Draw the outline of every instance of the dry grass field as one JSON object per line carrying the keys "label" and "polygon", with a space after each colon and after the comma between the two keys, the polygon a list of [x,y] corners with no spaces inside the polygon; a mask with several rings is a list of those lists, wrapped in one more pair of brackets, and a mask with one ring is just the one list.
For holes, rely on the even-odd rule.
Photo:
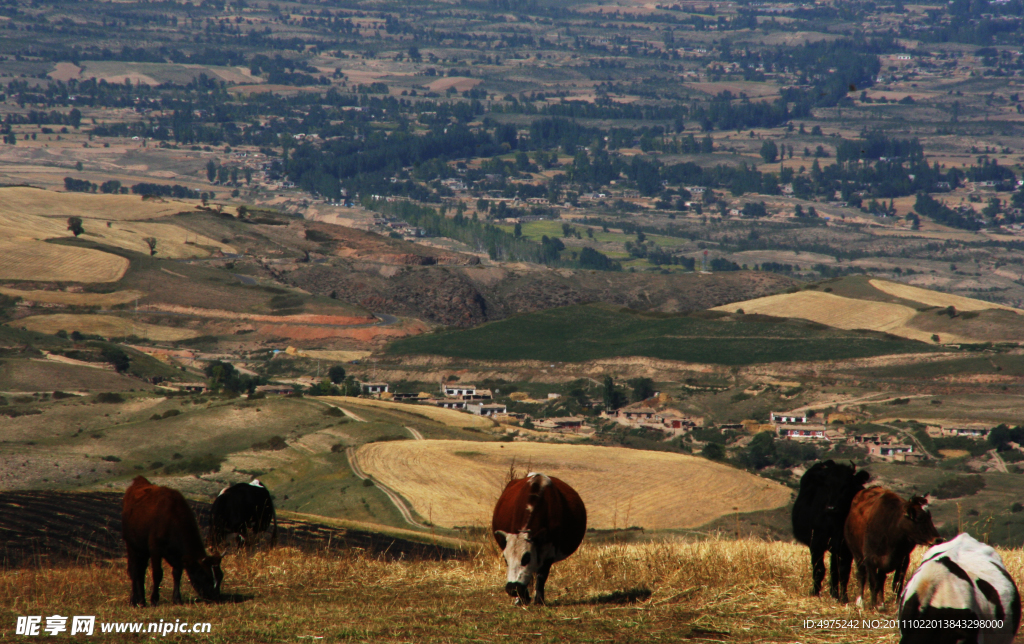
{"label": "dry grass field", "polygon": [[110,293],[81,293],[62,291],[34,290],[23,290],[0,287],[0,294],[19,297],[28,302],[56,304],[71,306],[83,306],[87,307],[96,306],[114,306],[131,302],[146,296],[142,291],[131,290],[117,291]]}
{"label": "dry grass field", "polygon": [[[884,332],[916,340],[928,341],[931,334],[908,326],[909,321],[918,313],[915,309],[895,303],[869,301],[843,297],[828,293],[807,290],[794,293],[779,294],[717,307],[713,310],[734,312],[740,308],[747,314],[755,313],[780,317],[801,318],[841,329],[864,329]],[[950,336],[943,341],[952,342],[954,337]]]}
{"label": "dry grass field", "polygon": [[702,458],[670,453],[590,446],[531,443],[481,443],[461,441],[412,441],[366,444],[355,453],[362,469],[406,498],[421,516],[443,527],[488,525],[494,504],[500,494],[505,477],[513,460],[519,469],[542,472],[563,479],[578,491],[588,507],[588,526],[603,529],[639,526],[648,529],[695,528],[728,513],[771,509],[789,502],[791,490],[777,483]]}
{"label": "dry grass field", "polygon": [[495,428],[497,424],[487,418],[459,411],[424,405],[413,405],[366,398],[332,397],[322,397],[322,400],[329,401],[345,407],[354,405],[398,410],[404,412],[421,416],[455,428],[470,428],[487,430]]}
{"label": "dry grass field", "polygon": [[[161,606],[135,610],[128,606],[129,588],[123,559],[56,567],[0,570],[0,617],[12,630],[18,615],[95,615],[97,636],[110,642],[138,641],[138,634],[100,634],[100,622],[209,622],[209,635],[171,634],[167,641],[252,642],[337,641],[370,642],[577,642],[656,643],[688,640],[709,642],[896,643],[900,633],[880,623],[862,628],[805,628],[805,620],[893,620],[896,613],[892,599],[878,611],[861,611],[825,598],[809,598],[810,574],[806,547],[750,540],[665,541],[640,544],[584,545],[572,557],[554,566],[548,585],[548,607],[513,608],[504,592],[505,564],[489,540],[463,558],[437,562],[414,559],[389,560],[353,550],[337,555],[291,548],[228,555],[223,562],[225,602],[192,603],[196,593],[184,582],[185,605],[169,605],[170,575],[164,575]],[[1024,557],[1019,549],[1000,552],[1012,576],[1022,582]],[[916,567],[922,552],[918,548],[911,564]]]}
{"label": "dry grass field", "polygon": [[871,279],[868,283],[879,290],[899,298],[919,302],[928,306],[946,307],[952,306],[961,311],[974,311],[992,309],[1001,309],[1013,311],[1019,314],[1024,314],[1024,310],[1009,307],[981,300],[954,295],[883,280]]}
{"label": "dry grass field", "polygon": [[0,187],[0,216],[7,215],[67,218],[71,216],[112,221],[124,221],[151,219],[196,209],[193,204],[181,201],[158,199],[145,200],[139,195],[113,195],[58,192],[26,187]]}
{"label": "dry grass field", "polygon": [[129,260],[112,254],[94,250],[30,241],[0,240],[0,280],[60,281],[88,283],[118,281],[129,267]]}
{"label": "dry grass field", "polygon": [[[115,372],[96,368],[38,359],[36,360],[7,360],[0,362],[0,391],[11,392],[51,392],[56,389],[67,391],[124,391],[138,386],[138,382]],[[5,432],[15,425],[22,419],[5,419],[2,424]],[[7,440],[6,432],[3,440]]]}
{"label": "dry grass field", "polygon": [[54,314],[25,317],[11,324],[15,326],[42,333],[52,334],[63,329],[68,332],[77,331],[84,334],[96,334],[107,338],[135,336],[155,341],[176,341],[196,337],[199,332],[188,329],[158,326],[135,321],[131,319],[107,315]]}

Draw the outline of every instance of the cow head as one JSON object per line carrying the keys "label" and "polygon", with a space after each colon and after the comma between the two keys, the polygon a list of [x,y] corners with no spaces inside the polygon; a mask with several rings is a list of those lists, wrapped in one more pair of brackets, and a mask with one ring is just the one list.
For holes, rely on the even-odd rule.
{"label": "cow head", "polygon": [[550,545],[546,543],[544,531],[534,532],[527,530],[512,534],[499,530],[494,532],[499,544],[504,543],[503,554],[507,564],[507,575],[506,592],[511,596],[517,598],[522,604],[529,604],[531,600],[529,592],[529,588],[537,572],[549,553]]}
{"label": "cow head", "polygon": [[208,600],[216,600],[220,598],[220,590],[223,577],[223,573],[220,565],[222,558],[219,554],[205,557],[195,564],[185,568],[191,584],[200,596]]}
{"label": "cow head", "polygon": [[913,496],[907,503],[904,517],[902,522],[906,527],[907,536],[913,544],[920,545],[933,546],[943,541],[933,524],[930,512],[927,508],[927,499],[920,496]]}

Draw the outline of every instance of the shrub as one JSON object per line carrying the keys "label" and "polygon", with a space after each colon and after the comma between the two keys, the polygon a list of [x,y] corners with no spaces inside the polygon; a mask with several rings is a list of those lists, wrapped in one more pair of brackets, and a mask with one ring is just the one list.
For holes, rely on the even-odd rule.
{"label": "shrub", "polygon": [[99,403],[107,403],[111,404],[122,403],[126,400],[121,394],[113,392],[103,392],[96,395],[94,400]]}
{"label": "shrub", "polygon": [[979,474],[974,475],[956,476],[947,479],[939,483],[937,487],[933,490],[932,495],[940,499],[948,499],[974,495],[979,491],[984,488],[986,484],[983,476]]}
{"label": "shrub", "polygon": [[164,468],[164,474],[187,473],[199,475],[209,472],[215,472],[219,471],[225,457],[208,454],[207,455],[195,457],[187,460],[182,459],[179,462],[168,465]]}
{"label": "shrub", "polygon": [[53,399],[58,400],[77,397],[75,394],[66,393],[58,390],[53,392],[52,395]]}
{"label": "shrub", "polygon": [[119,462],[122,460],[118,457],[113,455],[109,455],[102,457],[102,460],[109,462]]}
{"label": "shrub", "polygon": [[176,409],[169,409],[162,413],[162,418],[167,418],[175,416],[180,415],[180,410]]}
{"label": "shrub", "polygon": [[275,435],[265,441],[254,443],[252,445],[252,449],[256,451],[273,451],[282,450],[287,448],[287,443],[282,437]]}

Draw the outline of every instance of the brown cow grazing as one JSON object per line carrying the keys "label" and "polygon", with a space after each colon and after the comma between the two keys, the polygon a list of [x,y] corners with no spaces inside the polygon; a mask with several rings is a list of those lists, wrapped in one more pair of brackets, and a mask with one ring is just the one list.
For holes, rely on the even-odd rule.
{"label": "brown cow grazing", "polygon": [[568,557],[579,547],[586,533],[586,509],[579,495],[567,484],[559,479],[538,473],[529,473],[526,478],[514,480],[507,485],[496,505],[492,520],[492,529],[498,544],[502,550],[508,567],[506,592],[515,599],[516,604],[529,604],[531,600],[529,587],[536,574],[536,604],[545,604],[545,586],[552,564]]}
{"label": "brown cow grazing", "polygon": [[887,573],[894,572],[893,589],[897,597],[901,593],[911,552],[918,545],[934,545],[942,541],[926,508],[927,499],[916,495],[906,502],[891,491],[876,486],[856,493],[845,526],[845,540],[856,562],[860,596],[857,601],[859,606],[863,602],[865,585],[870,589],[869,605],[873,607],[884,600],[884,586]]}
{"label": "brown cow grazing", "polygon": [[163,577],[162,561],[166,559],[171,567],[174,584],[172,598],[173,603],[181,603],[180,582],[183,569],[187,573],[192,586],[204,599],[218,600],[223,576],[220,566],[220,555],[207,556],[194,513],[180,492],[169,488],[154,485],[142,476],[137,476],[126,492],[122,504],[122,533],[127,547],[128,573],[132,583],[131,606],[146,605],[144,587],[147,564],[151,562],[153,585],[150,599],[154,606],[159,603],[159,587]]}

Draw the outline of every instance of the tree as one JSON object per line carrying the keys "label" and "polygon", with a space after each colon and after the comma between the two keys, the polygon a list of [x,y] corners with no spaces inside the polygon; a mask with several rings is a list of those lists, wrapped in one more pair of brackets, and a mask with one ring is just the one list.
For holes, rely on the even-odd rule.
{"label": "tree", "polygon": [[650,398],[655,395],[654,383],[652,378],[640,377],[629,380],[628,383],[632,389],[632,402],[639,402]]}
{"label": "tree", "polygon": [[147,244],[150,250],[150,255],[152,256],[156,254],[157,239],[153,237],[147,237],[143,239]]}
{"label": "tree", "polygon": [[711,460],[722,460],[725,456],[725,450],[723,446],[717,443],[707,442],[701,452],[703,456]]}
{"label": "tree", "polygon": [[83,226],[83,222],[81,217],[74,216],[68,218],[67,223],[67,230],[71,231],[74,235],[76,237],[85,232]]}
{"label": "tree", "polygon": [[748,447],[747,454],[749,464],[756,469],[761,469],[774,463],[777,457],[774,432],[766,431],[757,434],[751,441]]}
{"label": "tree", "polygon": [[343,366],[339,365],[334,365],[328,371],[328,377],[332,383],[337,384],[343,383],[346,377],[346,372]]}
{"label": "tree", "polygon": [[773,163],[778,157],[779,151],[777,146],[772,140],[765,140],[762,145],[759,153],[766,163]]}
{"label": "tree", "polygon": [[626,401],[626,397],[619,387],[615,386],[614,379],[609,375],[605,375],[603,382],[603,400],[606,410],[615,410],[623,406]]}
{"label": "tree", "polygon": [[101,356],[114,367],[118,373],[122,373],[128,370],[130,366],[130,357],[121,349],[112,345],[106,345],[101,352]]}
{"label": "tree", "polygon": [[78,129],[81,123],[82,115],[81,111],[77,108],[73,108],[69,113],[69,121],[72,126],[76,129]]}
{"label": "tree", "polygon": [[517,222],[514,227],[514,237],[519,239],[522,235],[522,228],[521,223]]}
{"label": "tree", "polygon": [[217,176],[217,167],[213,160],[209,160],[206,166],[206,171],[208,179],[211,183],[214,182]]}

